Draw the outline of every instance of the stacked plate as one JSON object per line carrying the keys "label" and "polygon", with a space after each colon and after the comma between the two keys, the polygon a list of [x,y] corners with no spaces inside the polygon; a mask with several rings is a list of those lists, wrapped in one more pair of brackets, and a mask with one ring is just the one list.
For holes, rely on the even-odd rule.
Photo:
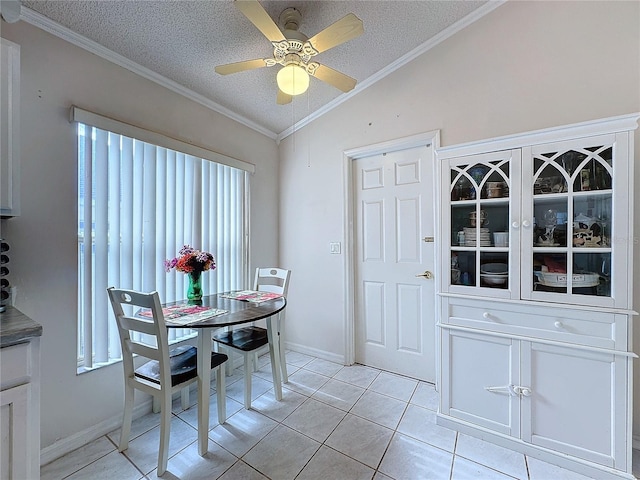
{"label": "stacked plate", "polygon": [[[473,247],[477,246],[477,228],[471,227],[464,227],[465,241],[464,246]],[[490,235],[489,228],[480,228],[480,246],[491,246],[491,239]]]}

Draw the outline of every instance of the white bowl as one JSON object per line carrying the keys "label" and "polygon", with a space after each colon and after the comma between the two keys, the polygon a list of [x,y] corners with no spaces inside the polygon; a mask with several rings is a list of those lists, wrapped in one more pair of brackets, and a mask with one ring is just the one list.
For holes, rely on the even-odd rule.
{"label": "white bowl", "polygon": [[486,284],[491,285],[504,285],[508,280],[508,275],[502,274],[481,274],[481,278]]}
{"label": "white bowl", "polygon": [[480,270],[481,274],[495,274],[508,275],[508,264],[504,263],[488,263],[481,265]]}

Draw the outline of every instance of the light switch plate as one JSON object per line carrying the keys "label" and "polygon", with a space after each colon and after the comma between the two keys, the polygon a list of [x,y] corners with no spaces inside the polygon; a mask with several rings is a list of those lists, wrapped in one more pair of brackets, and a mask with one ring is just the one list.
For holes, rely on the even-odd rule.
{"label": "light switch plate", "polygon": [[330,253],[333,254],[340,254],[341,252],[341,243],[339,242],[330,242],[329,246],[330,248]]}

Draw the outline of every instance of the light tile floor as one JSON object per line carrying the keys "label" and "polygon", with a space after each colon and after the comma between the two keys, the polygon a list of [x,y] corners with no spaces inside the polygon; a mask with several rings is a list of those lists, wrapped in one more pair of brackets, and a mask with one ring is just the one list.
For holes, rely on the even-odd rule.
{"label": "light tile floor", "polygon": [[[274,400],[268,356],[259,357],[260,369],[252,378],[252,410],[243,409],[242,368],[227,378],[227,422],[223,425],[217,424],[215,390],[212,386],[209,450],[203,458],[197,454],[196,407],[182,411],[179,398],[174,401],[168,469],[162,478],[187,480],[352,480],[428,479],[459,480],[465,479],[586,480],[584,476],[460,433],[435,425],[437,396],[433,385],[361,365],[347,367],[295,352],[286,352],[290,382],[284,385],[282,402]],[[150,413],[134,421],[128,451],[117,453],[119,430],[102,437],[41,468],[41,480],[84,479],[133,480],[157,478],[156,471],[159,434],[159,415]]]}

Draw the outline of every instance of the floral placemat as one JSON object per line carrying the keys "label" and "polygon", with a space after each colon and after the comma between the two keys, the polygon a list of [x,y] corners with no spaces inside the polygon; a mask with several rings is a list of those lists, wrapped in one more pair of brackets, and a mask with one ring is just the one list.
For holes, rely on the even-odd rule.
{"label": "floral placemat", "polygon": [[250,302],[259,303],[266,301],[271,300],[282,297],[282,295],[276,293],[259,291],[249,290],[241,290],[243,291],[238,291],[222,294],[221,297]]}
{"label": "floral placemat", "polygon": [[[174,324],[179,324],[184,325],[201,321],[216,316],[227,313],[229,311],[206,306],[194,305],[184,303],[186,304],[179,304],[163,308],[163,313],[166,320]],[[152,313],[150,309],[141,309],[136,315],[149,318],[152,317]]]}

